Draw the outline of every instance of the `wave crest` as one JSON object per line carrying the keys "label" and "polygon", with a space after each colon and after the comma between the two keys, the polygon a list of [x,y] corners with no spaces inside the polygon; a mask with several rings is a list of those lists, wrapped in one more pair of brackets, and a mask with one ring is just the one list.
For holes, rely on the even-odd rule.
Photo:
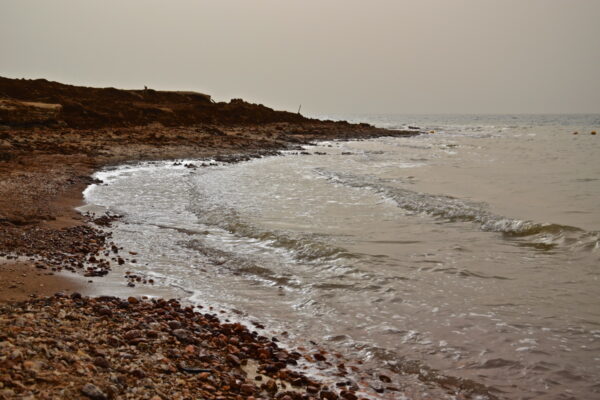
{"label": "wave crest", "polygon": [[358,176],[350,174],[339,173],[318,169],[316,172],[333,183],[373,191],[385,198],[392,200],[399,208],[414,214],[422,214],[446,220],[450,222],[470,222],[479,224],[483,231],[502,233],[507,238],[526,238],[540,240],[546,244],[550,243],[554,245],[561,242],[577,245],[583,248],[599,248],[598,243],[600,239],[600,232],[587,232],[577,227],[548,223],[540,223],[528,220],[514,219],[494,214],[486,209],[486,204],[467,201],[450,196],[422,193],[388,185],[385,181],[372,176]]}

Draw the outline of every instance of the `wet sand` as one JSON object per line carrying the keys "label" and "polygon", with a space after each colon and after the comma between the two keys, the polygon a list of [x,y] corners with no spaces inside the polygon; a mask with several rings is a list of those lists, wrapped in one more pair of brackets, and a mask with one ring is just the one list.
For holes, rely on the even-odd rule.
{"label": "wet sand", "polygon": [[57,274],[39,269],[27,262],[12,262],[4,260],[0,260],[0,302],[13,301],[21,301],[39,297],[48,296],[58,292],[69,293],[76,291],[82,291],[84,287],[79,281],[63,274]]}

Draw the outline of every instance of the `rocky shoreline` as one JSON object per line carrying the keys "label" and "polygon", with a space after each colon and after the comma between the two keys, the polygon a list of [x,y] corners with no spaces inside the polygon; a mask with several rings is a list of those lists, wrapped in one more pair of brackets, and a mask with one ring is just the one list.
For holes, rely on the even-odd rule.
{"label": "rocky shoreline", "polygon": [[[82,192],[94,180],[90,177],[95,171],[108,166],[151,160],[212,159],[227,163],[241,162],[253,158],[277,154],[281,150],[300,149],[299,145],[311,143],[316,140],[368,138],[386,135],[415,134],[403,132],[396,133],[366,126],[327,122],[312,122],[298,126],[286,123],[245,126],[212,126],[170,127],[157,126],[88,130],[44,128],[18,129],[4,129],[0,131],[0,179],[0,256],[10,263],[12,257],[25,257],[21,261],[30,261],[36,273],[51,273],[63,270],[80,271],[91,276],[100,275],[110,270],[111,265],[101,260],[103,256],[115,255],[115,266],[119,261],[115,245],[109,241],[109,235],[99,229],[111,222],[106,218],[93,220],[78,213],[74,208],[83,204]],[[24,300],[24,296],[11,295],[12,284],[5,282],[0,299]]]}
{"label": "rocky shoreline", "polygon": [[[90,288],[65,276],[65,270],[87,277],[101,277],[120,266],[130,254],[111,241],[109,226],[115,216],[93,217],[81,215],[74,208],[83,203],[82,192],[93,181],[91,175],[102,167],[146,160],[215,159],[225,162],[237,162],[293,149],[318,140],[351,139],[414,135],[416,131],[389,131],[362,124],[311,120],[296,114],[280,112],[236,100],[229,103],[210,103],[205,97],[175,92],[136,91],[133,104],[130,90],[80,88],[44,81],[0,80],[0,292],[0,399],[60,399],[64,398],[119,399],[237,399],[266,398],[289,399],[360,399],[357,383],[345,379],[345,365],[339,361],[337,384],[326,385],[292,370],[300,357],[316,363],[336,363],[328,355],[291,353],[277,346],[277,338],[265,338],[245,327],[183,305],[175,300],[81,296]],[[479,385],[457,380],[431,381],[436,391],[467,399],[479,393],[494,398]],[[398,398],[400,389],[390,386],[385,377],[371,392],[381,398]],[[144,283],[130,277],[131,286]],[[60,104],[50,108],[39,104]],[[155,112],[162,108],[172,112]],[[105,117],[112,112],[116,117]]]}
{"label": "rocky shoreline", "polygon": [[[33,301],[0,305],[0,363],[1,367],[0,394],[3,398],[89,398],[97,400],[117,398],[132,399],[183,399],[192,398],[225,399],[260,398],[297,399],[309,398],[338,399],[338,395],[316,382],[286,367],[297,364],[301,354],[280,348],[274,340],[261,336],[238,323],[221,322],[215,314],[196,311],[190,307],[183,307],[175,300],[141,301],[134,297],[123,299],[104,296],[90,299],[75,293],[69,296],[61,294]],[[358,398],[349,391],[341,390],[340,397],[348,399]]]}

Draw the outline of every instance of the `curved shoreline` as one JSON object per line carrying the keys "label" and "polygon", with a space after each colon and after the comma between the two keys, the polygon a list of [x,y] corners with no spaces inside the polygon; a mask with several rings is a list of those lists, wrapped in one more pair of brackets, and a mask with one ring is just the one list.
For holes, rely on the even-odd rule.
{"label": "curved shoreline", "polygon": [[[0,252],[4,261],[0,269],[1,282],[12,282],[2,289],[2,301],[26,300],[4,306],[0,315],[4,322],[13,321],[23,308],[32,309],[38,304],[60,304],[65,311],[71,306],[63,304],[64,295],[76,300],[80,297],[78,292],[99,294],[95,284],[89,285],[87,281],[102,281],[98,277],[108,273],[112,265],[99,261],[102,254],[120,257],[118,245],[110,241],[110,235],[92,226],[91,222],[104,227],[110,224],[110,218],[101,217],[94,220],[74,212],[74,207],[82,204],[84,188],[92,182],[91,175],[103,167],[147,160],[169,160],[192,156],[210,157],[225,162],[237,162],[287,149],[319,139],[369,138],[395,133],[359,125],[354,133],[351,125],[338,126],[325,123],[323,135],[315,134],[319,124],[295,128],[310,130],[309,134],[302,136],[294,132],[293,140],[272,142],[263,147],[264,141],[249,149],[235,142],[241,140],[237,134],[248,127],[233,127],[231,136],[227,135],[218,147],[198,147],[143,145],[143,151],[131,144],[118,146],[112,157],[98,152],[92,156],[84,152],[72,154],[44,151],[35,139],[42,139],[47,145],[53,139],[58,147],[65,142],[61,137],[64,131],[33,132],[25,130],[9,131],[11,143],[29,143],[31,152],[14,151],[14,158],[0,165],[0,172],[4,177],[5,198],[17,199],[0,210],[4,217],[1,226]],[[308,380],[286,396],[293,398],[309,398],[319,395],[328,398],[358,398],[355,391],[358,387],[330,387]],[[3,381],[4,395],[34,393],[42,389],[39,384],[27,390]],[[167,134],[172,133],[166,128],[149,128],[141,127],[125,132],[152,135],[158,129]],[[268,136],[268,132],[279,131],[279,126],[256,127],[255,136]],[[99,143],[85,143],[90,133],[68,131],[69,136],[79,135],[80,143],[92,147]],[[270,376],[274,379],[288,378],[289,370],[285,369],[283,378],[277,374],[282,370],[264,366],[264,372],[275,371]],[[59,317],[52,326],[45,326],[44,330],[62,329],[66,321]],[[85,278],[72,279],[64,274],[65,270],[84,273]],[[253,391],[269,397],[274,394],[256,384]],[[102,131],[94,135],[95,140],[102,140],[108,132]],[[20,280],[13,285],[10,273],[20,275]],[[83,297],[84,304],[94,304],[99,300]],[[18,359],[22,369],[30,366],[29,361]],[[95,386],[106,394],[107,383]],[[13,343],[19,340],[20,330],[16,336],[8,336]],[[121,313],[121,317],[130,322],[132,316]],[[34,331],[42,328],[37,323],[30,327]],[[44,298],[57,292],[63,292],[57,297]],[[228,395],[240,396],[239,388]],[[158,374],[161,381],[171,377]],[[468,393],[461,389],[456,386],[456,392]],[[19,381],[19,377],[12,376],[11,381]],[[19,255],[18,263],[13,257]],[[107,316],[99,315],[101,321]],[[251,142],[247,137],[243,143]]]}
{"label": "curved shoreline", "polygon": [[[287,369],[301,358],[334,366],[337,358],[325,353],[305,354],[285,352],[275,341],[216,317],[213,310],[205,313],[182,306],[179,302],[160,299],[150,301],[129,296],[128,300],[104,296],[89,298],[78,294],[103,286],[83,281],[102,282],[101,277],[130,255],[110,239],[110,233],[94,226],[109,227],[112,216],[94,218],[77,213],[74,208],[83,202],[82,191],[92,182],[92,173],[108,166],[140,161],[212,158],[225,162],[237,162],[323,140],[419,135],[417,131],[390,131],[363,124],[314,120],[239,101],[209,104],[205,98],[166,92],[79,88],[43,81],[21,81],[0,79],[0,87],[12,97],[0,115],[0,288],[0,398],[30,396],[106,399],[118,397],[163,399],[195,397],[236,399],[257,397],[287,399],[358,399],[358,386],[344,379],[344,363],[337,365],[339,381],[325,385]],[[433,385],[438,398],[457,396],[468,398],[483,395],[495,397],[477,383],[450,378],[431,379],[420,371],[405,371]],[[382,385],[373,390],[378,398],[397,398],[399,391],[419,399],[410,387],[390,388],[386,377],[378,376]],[[48,98],[72,104],[68,107],[37,107]],[[131,103],[131,95],[147,100],[148,104]],[[156,113],[164,106],[173,107],[174,113]],[[250,374],[242,367],[247,363],[258,366]],[[66,271],[77,272],[78,279],[65,278]],[[159,347],[163,353],[161,360],[151,358]],[[104,259],[114,257],[114,265]]]}
{"label": "curved shoreline", "polygon": [[[19,129],[4,131],[4,159],[0,161],[0,175],[2,182],[0,189],[0,257],[15,255],[38,256],[44,259],[61,258],[61,254],[79,254],[80,262],[90,253],[97,253],[101,246],[97,245],[84,249],[72,249],[76,242],[85,239],[99,242],[99,232],[81,232],[89,221],[74,209],[83,203],[82,191],[93,181],[91,177],[95,171],[108,166],[141,161],[174,160],[185,158],[212,158],[225,162],[238,162],[292,148],[311,141],[344,138],[366,138],[392,134],[405,135],[415,132],[392,132],[367,126],[332,123],[312,123],[298,126],[283,124],[256,126],[221,126],[219,130],[223,135],[214,136],[214,126],[168,128],[155,126],[88,131],[59,129],[29,130]],[[52,294],[41,287],[32,293],[5,285],[1,299],[24,300],[31,294]],[[53,272],[50,264],[43,268],[29,268],[28,275]],[[64,244],[66,248],[57,248],[59,244]],[[157,143],[155,137],[162,137]],[[285,133],[290,129],[294,134]]]}
{"label": "curved shoreline", "polygon": [[[404,386],[402,391],[406,394],[410,393],[409,398],[421,398],[424,393],[419,391],[424,384],[435,385],[437,389],[430,389],[429,396],[437,390],[441,390],[444,392],[437,392],[438,398],[444,398],[451,391],[470,398],[477,396],[482,399],[487,398],[492,399],[496,398],[489,390],[494,390],[467,378],[459,378],[449,375],[444,375],[419,361],[403,359],[392,367],[386,368],[386,371],[380,369],[379,373],[384,373],[392,375],[392,382],[397,380],[391,373],[401,375],[401,379],[405,384],[410,381],[413,383]],[[130,170],[137,171],[141,169],[169,167],[170,164],[128,164],[117,166],[108,170],[117,174]],[[252,324],[252,317],[240,317],[235,310],[220,311],[225,318],[230,317],[237,322],[241,322],[251,330]],[[374,377],[364,375],[365,367],[358,366],[359,369],[353,371],[349,369],[349,376],[357,382],[364,382]],[[389,394],[393,393],[397,393],[398,385],[393,383],[385,384],[385,382],[371,387],[372,395],[374,389],[385,391]],[[325,346],[324,348],[316,344],[311,342],[316,348],[310,351],[325,351],[332,354],[334,353],[333,348]],[[358,361],[362,364],[359,360],[347,356],[343,358],[343,362],[349,366],[354,362]],[[184,163],[187,162],[199,165],[209,160],[199,160],[189,159],[180,162]],[[294,341],[292,346],[300,346],[306,348],[312,347],[305,342],[299,342]],[[266,336],[271,336],[277,334],[273,330],[269,331],[270,326],[268,324],[264,331]],[[319,380],[319,375],[311,375],[309,377]],[[193,305],[195,303],[184,300],[181,302]],[[327,376],[320,381],[328,381]],[[139,252],[144,255],[144,251],[135,249]],[[215,307],[219,307],[219,303],[215,303]],[[316,151],[314,154],[323,154]],[[104,179],[103,175],[97,178]],[[206,306],[201,300],[200,304]],[[288,341],[288,346],[293,342]],[[387,397],[374,397],[377,398],[389,398]],[[294,329],[289,329],[291,333]],[[284,339],[282,343],[287,343]],[[331,374],[330,378],[336,374]],[[143,291],[146,286],[141,289]],[[343,352],[343,350],[337,350]]]}

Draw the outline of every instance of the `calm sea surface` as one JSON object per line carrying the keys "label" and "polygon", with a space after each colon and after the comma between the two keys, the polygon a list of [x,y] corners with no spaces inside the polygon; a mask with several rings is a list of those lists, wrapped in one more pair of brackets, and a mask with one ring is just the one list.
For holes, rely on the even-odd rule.
{"label": "calm sea surface", "polygon": [[[280,340],[294,346],[312,347],[311,341],[355,360],[363,360],[362,374],[386,371],[396,386],[425,399],[430,388],[422,381],[397,373],[412,360],[451,376],[469,378],[489,386],[498,398],[572,399],[600,399],[600,136],[589,133],[600,128],[600,115],[486,116],[363,115],[341,117],[397,130],[412,125],[430,133],[410,138],[385,138],[362,141],[321,143],[306,148],[311,155],[289,155],[192,170],[169,163],[140,164],[103,171],[96,175],[106,184],[92,186],[85,192],[88,203],[125,216],[114,228],[114,239],[128,250],[140,253],[126,269],[153,278],[158,286],[171,287],[175,296],[229,310],[241,320],[264,322]],[[381,397],[402,398],[398,394],[388,392]]]}

